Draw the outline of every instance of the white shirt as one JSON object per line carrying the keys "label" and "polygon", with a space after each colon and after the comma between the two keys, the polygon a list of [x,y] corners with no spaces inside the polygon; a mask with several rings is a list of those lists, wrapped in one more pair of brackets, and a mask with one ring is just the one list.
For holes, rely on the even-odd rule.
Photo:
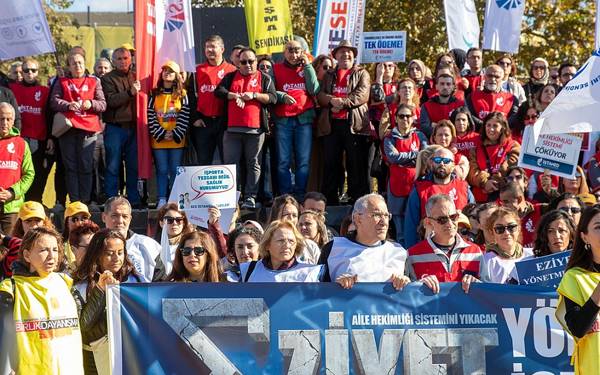
{"label": "white shirt", "polygon": [[153,239],[147,236],[134,233],[128,240],[127,238],[126,246],[128,257],[133,264],[142,282],[151,282],[153,277],[157,257],[161,251],[160,245]]}
{"label": "white shirt", "polygon": [[520,258],[510,259],[504,258],[492,251],[490,251],[484,254],[484,261],[487,277],[481,281],[502,284],[508,283],[511,279],[518,280],[518,277],[515,265],[516,262],[529,258],[533,256],[533,252],[531,248],[523,248],[523,253]]}
{"label": "white shirt", "polygon": [[[314,265],[298,262],[290,268],[285,270],[272,270],[266,267],[261,259],[256,264],[256,265],[247,282],[319,282],[323,269],[323,265]],[[241,277],[240,275],[240,281],[244,281],[251,262],[240,264]]]}

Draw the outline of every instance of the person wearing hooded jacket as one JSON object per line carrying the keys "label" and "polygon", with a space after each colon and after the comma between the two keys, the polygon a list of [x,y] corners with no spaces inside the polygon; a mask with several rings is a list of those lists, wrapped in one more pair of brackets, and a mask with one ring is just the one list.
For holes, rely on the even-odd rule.
{"label": "person wearing hooded jacket", "polygon": [[8,103],[0,103],[0,215],[0,229],[5,234],[11,233],[13,225],[17,218],[17,213],[24,200],[24,196],[30,187],[33,181],[35,173],[32,161],[30,149],[25,140],[19,136],[19,130],[13,126],[16,112],[14,107]]}

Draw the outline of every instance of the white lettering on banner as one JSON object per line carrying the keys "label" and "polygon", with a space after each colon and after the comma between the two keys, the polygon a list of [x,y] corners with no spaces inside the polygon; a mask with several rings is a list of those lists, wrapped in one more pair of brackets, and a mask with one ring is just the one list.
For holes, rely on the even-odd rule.
{"label": "white lettering on banner", "polygon": [[305,83],[287,83],[283,85],[283,89],[286,93],[287,92],[295,90],[300,90],[304,91],[305,89]]}

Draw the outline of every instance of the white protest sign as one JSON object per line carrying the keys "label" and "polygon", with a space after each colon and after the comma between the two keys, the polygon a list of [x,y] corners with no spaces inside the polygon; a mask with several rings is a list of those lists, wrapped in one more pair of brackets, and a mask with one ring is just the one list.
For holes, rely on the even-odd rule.
{"label": "white protest sign", "polygon": [[364,32],[361,43],[362,43],[362,56],[361,63],[394,62],[405,62],[406,46],[406,31],[383,31],[381,32]]}
{"label": "white protest sign", "polygon": [[544,134],[540,135],[537,141],[534,141],[532,126],[527,126],[524,132],[518,166],[541,172],[548,170],[555,175],[568,178],[573,178],[575,174],[582,142],[582,138],[576,135],[562,134]]}
{"label": "white protest sign", "polygon": [[41,0],[11,0],[2,2],[2,11],[0,14],[0,60],[9,59],[17,57],[35,55],[56,51],[52,36],[47,22],[46,17]]}
{"label": "white protest sign", "polygon": [[220,223],[222,228],[228,228],[237,205],[238,195],[236,189],[236,165],[215,165],[213,166],[197,166],[179,167],[169,200],[178,204],[180,209],[186,212],[190,223],[207,228],[208,211],[209,207],[218,207],[221,211]]}

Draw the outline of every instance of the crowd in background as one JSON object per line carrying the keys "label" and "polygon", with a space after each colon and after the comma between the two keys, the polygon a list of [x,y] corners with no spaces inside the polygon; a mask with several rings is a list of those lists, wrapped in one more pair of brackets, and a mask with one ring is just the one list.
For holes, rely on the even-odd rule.
{"label": "crowd in background", "polygon": [[[346,289],[358,282],[390,282],[398,291],[411,282],[420,281],[437,294],[441,282],[460,282],[466,293],[474,282],[517,284],[516,261],[572,250],[569,268],[600,269],[600,238],[597,232],[600,148],[587,137],[583,142],[597,153],[589,158],[583,155],[572,180],[517,167],[523,135],[576,72],[576,66],[565,62],[555,70],[541,57],[531,62],[527,81],[517,80],[515,57],[505,54],[486,66],[480,49],[442,53],[430,68],[421,60],[410,60],[404,73],[393,61],[374,65],[372,74],[356,62],[357,49],[344,40],[330,54],[311,57],[303,40],[289,40],[278,63],[244,46],[234,46],[227,62],[223,40],[215,35],[206,40],[202,49],[207,60],[187,75],[175,61],[164,61],[156,86],[149,94],[147,113],[151,149],[156,170],[157,234],[154,238],[131,231],[134,209],[148,207],[147,187],[137,179],[136,99],[142,89],[134,74],[134,49],[124,45],[95,63],[93,75],[85,69],[86,53],[78,46],[70,51],[66,66],[47,85],[38,81],[39,63],[32,58],[13,64],[0,94],[0,240],[0,310],[11,316],[0,338],[16,351],[0,359],[0,371],[7,367],[22,373],[108,373],[106,290],[110,284],[145,282],[336,282]],[[210,207],[207,228],[194,227],[177,204],[168,200],[179,165],[236,164],[241,203],[229,228],[222,227],[220,209]],[[568,327],[584,336],[596,315],[580,308],[591,296],[577,297],[565,292]],[[57,207],[65,209],[62,233],[58,233],[41,200],[54,163]],[[352,212],[335,228],[327,221],[328,206],[352,204]],[[55,329],[26,323],[33,320],[61,322],[64,336],[31,334]],[[241,220],[241,211],[252,210],[270,205],[267,221]],[[91,221],[94,212],[101,212],[101,223]]]}

